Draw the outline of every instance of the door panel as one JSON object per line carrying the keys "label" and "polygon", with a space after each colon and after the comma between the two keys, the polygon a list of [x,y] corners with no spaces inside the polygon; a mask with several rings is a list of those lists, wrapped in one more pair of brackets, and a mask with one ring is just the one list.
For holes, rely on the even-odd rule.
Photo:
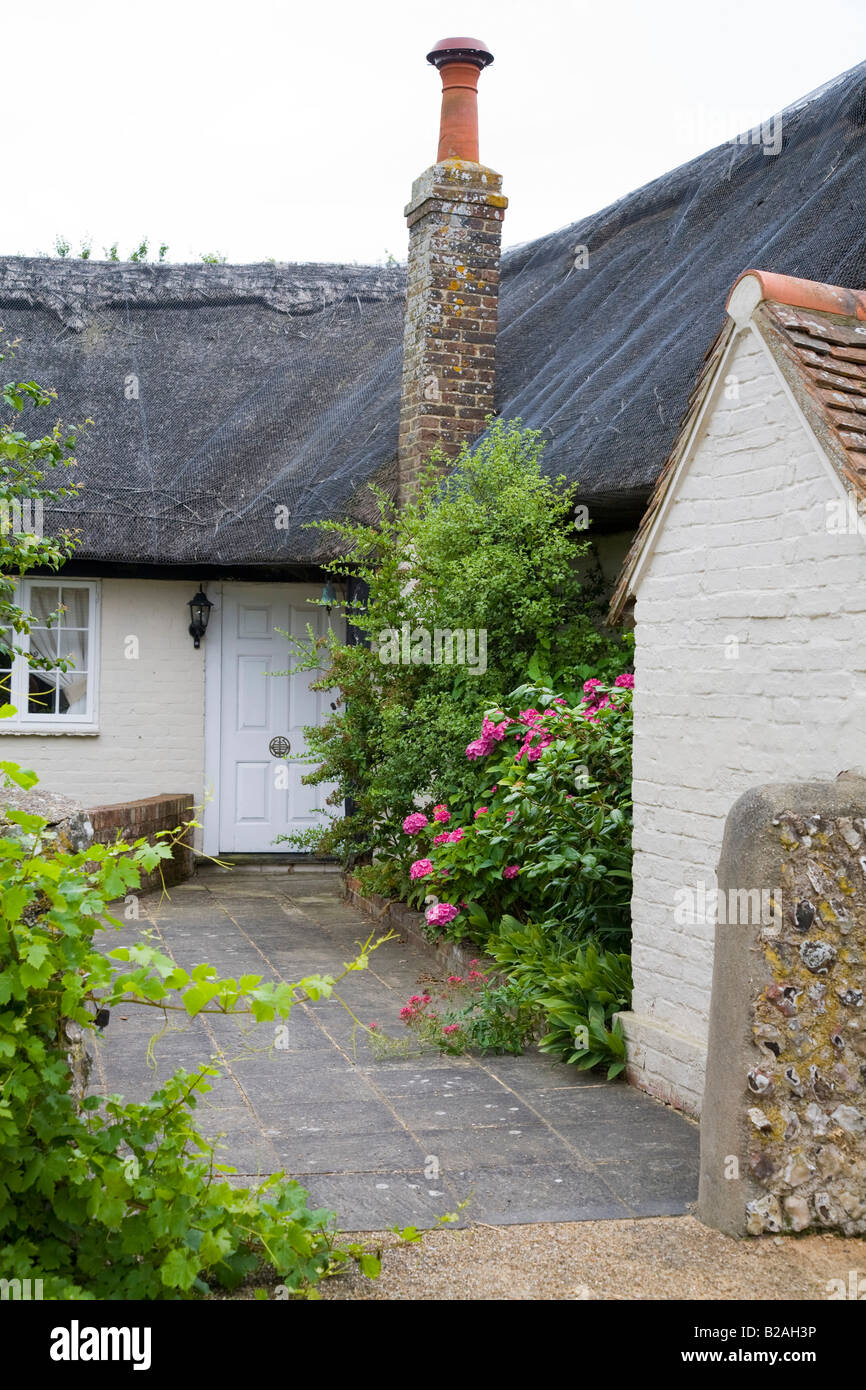
{"label": "door panel", "polygon": [[308,689],[314,674],[275,675],[292,664],[288,644],[277,628],[302,637],[309,623],[318,635],[326,633],[330,619],[325,611],[305,605],[304,599],[318,597],[321,590],[309,584],[251,585],[224,583],[222,593],[222,664],[220,849],[226,851],[261,853],[289,848],[273,842],[277,835],[312,826],[323,819],[314,812],[324,806],[332,786],[304,787],[300,779],[312,764],[299,764],[272,756],[268,743],[279,736],[290,739],[290,759],[307,751],[302,726],[319,723],[329,706],[329,695]]}
{"label": "door panel", "polygon": [[275,679],[270,673],[272,669],[271,658],[243,653],[237,656],[237,696],[236,707],[237,731],[260,731],[268,728],[270,724],[271,693]]}

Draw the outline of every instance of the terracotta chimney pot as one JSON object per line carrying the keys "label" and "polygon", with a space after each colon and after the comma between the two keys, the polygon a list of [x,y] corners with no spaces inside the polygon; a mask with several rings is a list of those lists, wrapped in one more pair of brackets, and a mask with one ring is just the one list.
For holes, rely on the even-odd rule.
{"label": "terracotta chimney pot", "polygon": [[479,162],[477,95],[477,85],[480,72],[493,61],[493,56],[482,41],[464,37],[453,37],[440,40],[427,55],[427,60],[439,70],[442,78],[442,102],[437,163],[452,159],[475,163]]}

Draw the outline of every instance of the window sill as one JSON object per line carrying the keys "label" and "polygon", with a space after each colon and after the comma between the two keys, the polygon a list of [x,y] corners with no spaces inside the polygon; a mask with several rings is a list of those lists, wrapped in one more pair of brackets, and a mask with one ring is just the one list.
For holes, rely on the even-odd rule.
{"label": "window sill", "polygon": [[0,738],[9,737],[53,737],[76,736],[98,736],[100,732],[99,727],[89,726],[74,726],[67,728],[44,728],[37,726],[26,726],[4,727],[4,721],[0,721]]}

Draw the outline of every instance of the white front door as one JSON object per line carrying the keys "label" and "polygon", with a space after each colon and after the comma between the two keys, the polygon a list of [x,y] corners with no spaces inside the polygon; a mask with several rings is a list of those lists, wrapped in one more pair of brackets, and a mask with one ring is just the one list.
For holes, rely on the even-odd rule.
{"label": "white front door", "polygon": [[[329,705],[328,695],[308,689],[316,674],[276,675],[294,663],[292,649],[277,628],[302,638],[309,622],[318,636],[328,632],[329,614],[304,602],[321,595],[321,587],[298,584],[224,584],[222,588],[221,622],[220,777],[220,851],[262,853],[292,850],[295,846],[275,843],[276,836],[323,823],[323,817],[315,813],[324,806],[332,785],[304,786],[300,778],[315,764],[290,761],[306,752],[302,726],[320,724]],[[290,762],[286,761],[276,740],[288,741]],[[335,612],[332,620],[342,624],[343,618]]]}

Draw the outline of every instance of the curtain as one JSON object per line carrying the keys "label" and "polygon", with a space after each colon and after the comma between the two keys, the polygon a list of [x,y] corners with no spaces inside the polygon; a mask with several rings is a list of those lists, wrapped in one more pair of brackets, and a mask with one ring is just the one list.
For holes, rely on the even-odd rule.
{"label": "curtain", "polygon": [[48,692],[33,699],[31,712],[40,711],[73,718],[85,714],[87,706],[87,650],[90,591],[62,586],[32,585],[31,590],[31,612],[37,624],[44,622],[62,603],[66,611],[60,617],[60,621],[50,628],[36,625],[30,631],[30,650],[51,663],[63,657],[74,665],[67,671],[34,672],[37,679],[58,690],[57,703]]}

